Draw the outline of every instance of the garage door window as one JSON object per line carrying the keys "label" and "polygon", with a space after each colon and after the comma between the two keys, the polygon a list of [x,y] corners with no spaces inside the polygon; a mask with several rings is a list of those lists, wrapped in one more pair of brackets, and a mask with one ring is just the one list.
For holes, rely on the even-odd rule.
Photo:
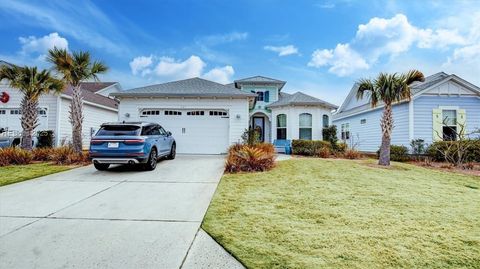
{"label": "garage door window", "polygon": [[21,114],[21,110],[17,109],[12,109],[11,111],[10,109],[10,114],[13,115],[20,115]]}
{"label": "garage door window", "polygon": [[166,110],[165,112],[164,110],[164,115],[182,115],[182,112],[180,111]]}
{"label": "garage door window", "polygon": [[186,113],[188,114],[186,115],[191,116],[204,116],[205,112],[203,111],[190,111]]}
{"label": "garage door window", "polygon": [[158,110],[143,110],[142,112],[142,116],[155,115],[160,115],[160,111]]}
{"label": "garage door window", "polygon": [[6,115],[6,110],[0,110],[0,114],[4,115],[5,113]]}
{"label": "garage door window", "polygon": [[209,111],[209,115],[212,116],[226,116],[228,115],[226,111]]}

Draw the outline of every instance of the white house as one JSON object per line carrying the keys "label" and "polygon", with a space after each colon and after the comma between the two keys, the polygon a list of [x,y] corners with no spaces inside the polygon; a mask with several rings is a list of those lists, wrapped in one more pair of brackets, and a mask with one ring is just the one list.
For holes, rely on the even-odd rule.
{"label": "white house", "polygon": [[[83,111],[84,115],[83,129],[82,131],[84,148],[88,147],[89,141],[91,136],[99,127],[102,123],[110,121],[116,121],[118,117],[118,101],[107,96],[111,93],[116,92],[121,90],[120,84],[116,82],[86,82],[81,84],[82,93],[84,101]],[[49,94],[40,97],[39,104],[39,124],[34,131],[54,130],[56,146],[71,141],[71,125],[69,121],[69,108],[71,101],[72,89],[68,87],[59,95]],[[18,90],[10,87],[7,81],[0,81],[0,96],[9,96],[0,100],[0,127],[8,131],[2,135],[20,136],[22,130],[20,120],[21,112],[20,105],[23,94]],[[1,61],[0,65],[9,65],[11,64]]]}
{"label": "white house", "polygon": [[261,128],[261,141],[272,142],[276,139],[322,139],[322,127],[330,124],[331,112],[336,106],[311,96],[298,92],[294,94],[280,92],[286,82],[264,77],[258,76],[249,78],[237,80],[233,83],[225,85],[199,78],[194,78],[137,88],[121,92],[117,92],[110,94],[120,100],[119,111],[119,121],[147,121],[158,122],[166,129],[171,131],[177,142],[177,152],[182,153],[216,154],[225,153],[229,145],[241,141],[241,136],[248,127]]}
{"label": "white house", "polygon": [[[403,145],[409,148],[410,140],[421,139],[428,145],[435,141],[448,140],[457,140],[456,134],[464,126],[466,135],[480,128],[480,88],[465,80],[453,74],[447,74],[442,71],[425,78],[425,82],[417,82],[411,86],[412,92],[411,100],[398,103],[393,106],[394,126],[391,138],[392,145]],[[358,101],[355,96],[359,85],[354,85],[346,99],[335,114],[333,123],[337,126],[338,137],[350,144],[356,146],[359,151],[374,152],[379,149],[381,142],[381,133],[380,120],[383,110],[382,104],[375,108],[370,107],[368,96]],[[480,137],[477,133],[471,137]]]}

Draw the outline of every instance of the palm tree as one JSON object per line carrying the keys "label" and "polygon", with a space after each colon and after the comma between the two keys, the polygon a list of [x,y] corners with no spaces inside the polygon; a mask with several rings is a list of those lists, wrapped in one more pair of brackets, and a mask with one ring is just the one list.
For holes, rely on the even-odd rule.
{"label": "palm tree", "polygon": [[31,150],[32,148],[32,135],[34,130],[38,125],[38,103],[40,95],[51,93],[49,92],[59,93],[63,90],[64,86],[63,82],[51,76],[50,72],[46,70],[38,71],[36,67],[3,66],[0,70],[0,81],[6,79],[11,87],[16,88],[24,94],[21,101],[21,117],[22,135],[21,148]]}
{"label": "palm tree", "polygon": [[61,75],[64,82],[72,87],[72,100],[70,106],[69,117],[72,128],[72,140],[73,148],[77,153],[81,153],[82,147],[82,135],[83,113],[83,99],[80,87],[81,82],[94,79],[93,80],[98,81],[98,75],[106,72],[108,68],[106,65],[99,61],[92,61],[89,53],[81,51],[70,53],[65,49],[59,49],[55,47],[54,49],[50,49],[47,58],[47,60],[55,66],[53,68]]}
{"label": "palm tree", "polygon": [[358,81],[359,87],[356,95],[357,99],[362,99],[367,92],[369,97],[369,101],[372,107],[377,107],[380,103],[384,105],[383,115],[381,119],[382,139],[380,150],[379,165],[390,166],[390,148],[391,134],[394,127],[394,122],[392,112],[392,104],[396,102],[405,101],[405,100],[410,101],[411,97],[411,92],[410,85],[416,81],[424,81],[425,79],[423,74],[417,70],[412,70],[404,74],[392,74],[380,73],[377,78],[373,80],[369,79],[362,79]]}

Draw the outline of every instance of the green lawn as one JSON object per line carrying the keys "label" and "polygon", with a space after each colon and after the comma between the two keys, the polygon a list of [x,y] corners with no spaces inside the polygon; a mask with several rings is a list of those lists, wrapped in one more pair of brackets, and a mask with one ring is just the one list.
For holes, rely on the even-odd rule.
{"label": "green lawn", "polygon": [[10,166],[0,167],[0,186],[6,185],[27,180],[38,177],[63,171],[71,169],[77,166],[68,166],[56,165],[49,163],[36,163],[38,164],[20,165],[14,165]]}
{"label": "green lawn", "polygon": [[249,268],[475,268],[480,268],[480,177],[435,171],[411,165],[394,163],[393,168],[377,168],[372,160],[351,161],[302,158],[280,162],[276,168],[269,172],[245,174],[228,174],[223,177],[205,218],[202,227],[218,242]]}

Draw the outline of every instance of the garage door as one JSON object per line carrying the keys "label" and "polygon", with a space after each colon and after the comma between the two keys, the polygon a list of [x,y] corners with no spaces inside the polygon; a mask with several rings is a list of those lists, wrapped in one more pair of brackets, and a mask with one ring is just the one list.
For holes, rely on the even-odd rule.
{"label": "garage door", "polygon": [[159,124],[168,131],[172,132],[177,144],[177,153],[202,154],[220,154],[226,152],[229,144],[229,118],[228,111],[224,110],[196,109],[145,109],[140,111],[140,118],[144,121],[154,122]]}
{"label": "garage door", "polygon": [[[16,132],[20,133],[22,131],[21,122],[20,117],[21,119],[21,110],[18,108],[0,108],[0,128],[4,128],[10,130],[8,131]],[[47,130],[48,126],[47,108],[39,108],[38,113],[38,126],[35,130]]]}

